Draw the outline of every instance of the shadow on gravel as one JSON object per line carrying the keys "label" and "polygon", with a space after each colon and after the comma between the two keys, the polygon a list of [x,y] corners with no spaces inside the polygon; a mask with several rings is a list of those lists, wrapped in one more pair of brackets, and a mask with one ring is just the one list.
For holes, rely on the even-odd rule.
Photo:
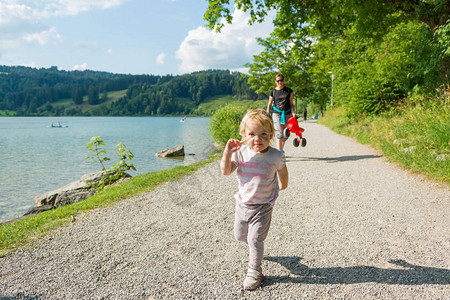
{"label": "shadow on gravel", "polygon": [[287,162],[294,161],[323,161],[331,163],[362,160],[367,159],[378,158],[382,156],[376,155],[355,155],[353,156],[329,157],[302,157],[290,156],[286,156],[286,160]]}
{"label": "shadow on gravel", "polygon": [[337,267],[327,268],[310,268],[305,265],[300,263],[302,257],[280,257],[266,257],[265,260],[278,263],[288,269],[295,276],[267,276],[264,285],[266,286],[277,283],[327,284],[352,284],[369,282],[373,282],[389,284],[412,285],[433,284],[450,284],[450,270],[412,265],[403,260],[390,260],[389,262],[394,265],[403,267],[405,269],[386,269],[368,266]]}

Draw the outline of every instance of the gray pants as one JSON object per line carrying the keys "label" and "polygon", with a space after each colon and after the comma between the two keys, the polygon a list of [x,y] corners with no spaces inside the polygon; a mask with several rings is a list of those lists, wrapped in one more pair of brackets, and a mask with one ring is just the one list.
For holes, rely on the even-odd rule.
{"label": "gray pants", "polygon": [[262,272],[261,265],[264,253],[264,242],[268,234],[271,222],[273,206],[267,204],[248,206],[237,204],[236,207],[234,232],[235,238],[240,241],[247,243],[249,250],[249,268]]}
{"label": "gray pants", "polygon": [[274,124],[276,138],[283,141],[285,141],[288,139],[284,136],[283,132],[286,127],[287,124],[287,120],[292,117],[292,114],[290,113],[285,115],[286,123],[286,124],[282,125],[280,121],[281,117],[281,113],[273,112],[272,117]]}

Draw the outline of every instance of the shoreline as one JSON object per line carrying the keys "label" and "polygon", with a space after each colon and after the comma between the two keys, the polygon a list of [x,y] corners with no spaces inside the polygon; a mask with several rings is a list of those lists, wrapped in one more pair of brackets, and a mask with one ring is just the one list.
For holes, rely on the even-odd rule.
{"label": "shoreline", "polygon": [[247,248],[233,238],[234,197],[237,187],[236,176],[222,176],[217,160],[174,182],[160,185],[154,190],[115,202],[112,206],[91,210],[33,243],[33,247],[24,248],[0,258],[1,295],[8,297],[23,295],[47,298],[79,298],[164,299],[170,298],[227,299],[325,299],[401,299],[446,298],[450,281],[450,249],[446,239],[450,236],[448,227],[449,190],[434,187],[385,161],[376,151],[349,138],[335,134],[323,126],[306,122],[304,136],[308,141],[306,148],[294,148],[289,142],[286,147],[287,163],[290,176],[289,187],[282,191],[275,205],[272,226],[267,239],[263,267],[266,278],[261,288],[251,293],[241,289],[247,262]]}
{"label": "shoreline", "polygon": [[[85,174],[97,172],[102,169],[84,159],[90,154],[86,147],[92,136],[101,136],[105,142],[108,156],[112,160],[106,163],[116,162],[115,145],[121,141],[132,151],[135,156],[132,161],[137,168],[137,172],[130,172],[132,176],[193,163],[202,159],[207,159],[209,151],[213,149],[212,142],[209,137],[207,127],[209,118],[192,118],[182,123],[176,118],[166,118],[162,117],[154,118],[94,118],[74,117],[59,120],[68,123],[69,127],[56,130],[45,127],[52,122],[58,119],[41,117],[37,118],[29,117],[21,119],[2,119],[1,126],[3,128],[1,157],[4,162],[2,171],[0,175],[0,190],[4,191],[0,197],[0,218],[2,222],[21,216],[34,206],[34,198],[43,193],[57,189],[79,179]],[[184,161],[168,160],[162,160],[153,156],[156,152],[175,145],[175,143],[184,143],[187,154],[196,153],[185,157]],[[110,168],[113,164],[107,164],[106,168]]]}

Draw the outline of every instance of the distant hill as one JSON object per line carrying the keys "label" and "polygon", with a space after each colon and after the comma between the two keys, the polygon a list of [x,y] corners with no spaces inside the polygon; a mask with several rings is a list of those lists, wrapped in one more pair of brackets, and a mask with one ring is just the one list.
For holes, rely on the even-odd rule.
{"label": "distant hill", "polygon": [[60,71],[55,67],[38,69],[18,66],[0,66],[0,115],[27,116],[125,116],[178,115],[202,114],[202,110],[196,109],[201,104],[220,97],[233,100],[256,100],[268,97],[264,95],[257,95],[247,82],[247,78],[240,73],[226,70],[210,70],[175,76],[139,75],[121,74],[93,71]]}

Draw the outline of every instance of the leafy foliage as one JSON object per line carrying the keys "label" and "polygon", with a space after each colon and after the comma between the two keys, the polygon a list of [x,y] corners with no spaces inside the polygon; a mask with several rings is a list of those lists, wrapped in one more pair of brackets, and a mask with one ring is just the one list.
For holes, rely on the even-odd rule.
{"label": "leafy foliage", "polygon": [[239,127],[240,121],[245,114],[246,108],[241,106],[233,105],[229,105],[220,109],[215,113],[210,122],[210,128],[209,128],[211,136],[216,142],[222,145],[225,145],[229,139],[240,139],[239,131]]}
{"label": "leafy foliage", "polygon": [[117,149],[115,153],[118,155],[119,161],[110,168],[106,169],[104,162],[111,160],[106,155],[106,149],[103,148],[105,145],[101,137],[96,136],[91,138],[87,147],[87,149],[92,152],[92,156],[88,156],[86,159],[92,160],[92,164],[99,163],[102,167],[102,171],[104,175],[100,181],[92,187],[98,190],[102,190],[105,186],[109,185],[126,176],[127,175],[126,171],[131,170],[137,170],[131,162],[134,157],[133,153],[121,142],[117,146],[116,144]]}
{"label": "leafy foliage", "polygon": [[100,163],[102,167],[102,171],[106,170],[104,163],[105,162],[110,160],[109,158],[105,156],[106,154],[106,149],[103,148],[105,145],[101,137],[100,136],[96,136],[91,138],[87,147],[87,149],[91,151],[93,156],[89,156],[85,159],[90,160],[92,160],[92,164]]}
{"label": "leafy foliage", "polygon": [[380,149],[385,157],[416,173],[420,173],[434,180],[450,183],[450,123],[448,118],[450,111],[449,98],[443,95],[439,101],[422,100],[415,105],[403,105],[394,110],[374,116],[362,117],[355,121],[351,121],[342,113],[343,107],[334,108],[320,121],[326,125],[341,134],[352,136],[362,143],[369,144],[375,148]]}
{"label": "leafy foliage", "polygon": [[[268,38],[258,40],[264,49],[249,65],[251,76],[248,83],[259,92],[267,93],[273,86],[274,75],[279,72],[285,74],[286,84],[294,90],[294,97],[298,98],[297,106],[313,105],[323,111],[329,102],[332,82],[329,73],[332,72],[334,80],[334,103],[344,107],[343,112],[352,119],[367,115],[376,115],[395,107],[406,98],[418,93],[426,93],[431,97],[435,97],[449,84],[450,58],[449,42],[450,38],[450,2],[446,0],[428,0],[420,1],[398,0],[372,0],[362,1],[344,0],[336,1],[234,0],[234,6],[250,13],[252,23],[262,21],[270,10],[276,10],[277,14],[274,20],[275,29]],[[220,30],[224,20],[232,22],[231,6],[228,0],[209,1],[209,7],[204,16],[210,27]]]}
{"label": "leafy foliage", "polygon": [[241,139],[239,131],[240,122],[248,110],[256,108],[262,108],[268,103],[265,101],[260,101],[256,102],[239,104],[231,104],[221,108],[217,110],[211,119],[209,125],[209,129],[211,136],[217,143],[221,145],[225,145],[229,139]]}

